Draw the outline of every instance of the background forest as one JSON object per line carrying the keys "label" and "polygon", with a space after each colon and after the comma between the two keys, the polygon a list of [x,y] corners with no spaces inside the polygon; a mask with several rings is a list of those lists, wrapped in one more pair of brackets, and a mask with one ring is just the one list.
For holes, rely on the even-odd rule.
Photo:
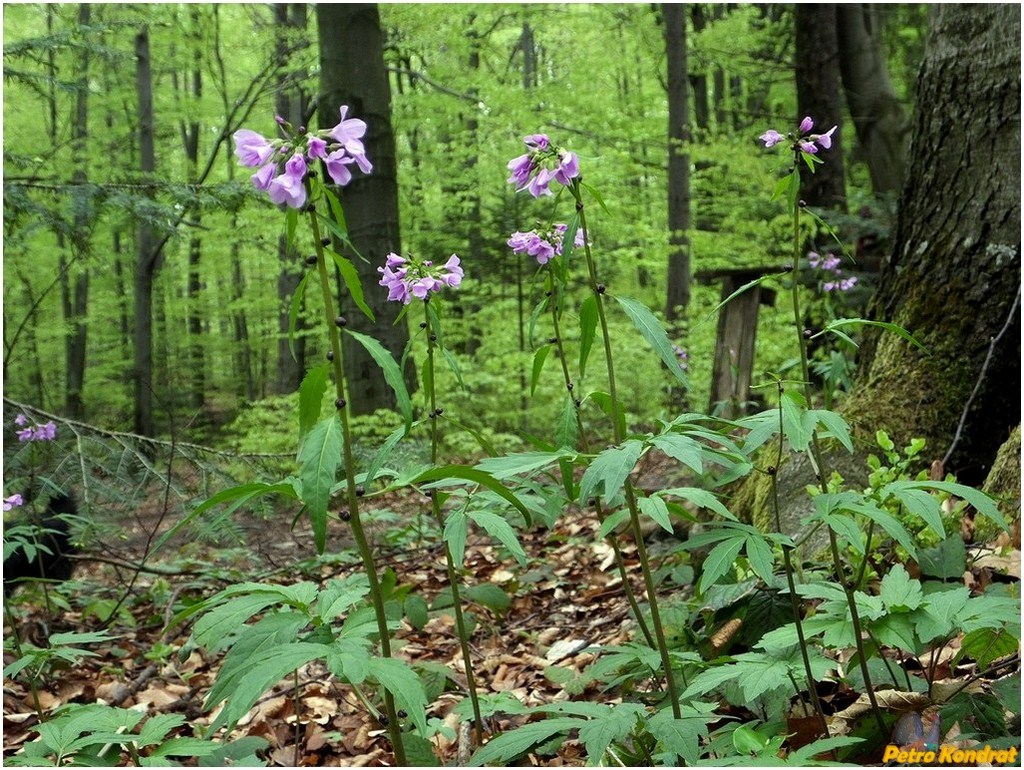
{"label": "background forest", "polygon": [[[5,565],[5,760],[17,764],[612,764],[616,765],[914,763],[914,752],[975,751],[961,760],[1015,764],[1020,734],[1020,10],[1016,5],[714,4],[79,4],[5,5],[3,333]],[[558,244],[549,260],[524,252],[532,229]],[[274,186],[298,172],[301,196],[273,204]],[[536,190],[550,164],[553,197]]]}
{"label": "background forest", "polygon": [[[317,94],[319,65],[313,14],[302,8],[275,12],[264,6],[11,6],[5,10],[5,385],[7,396],[115,429],[133,422],[133,332],[146,305],[133,301],[139,270],[152,278],[154,417],[148,431],[166,434],[172,422],[195,431],[232,422],[246,408],[273,394],[295,392],[307,352],[300,340],[296,365],[284,341],[289,300],[302,265],[300,256],[282,254],[278,229],[266,226],[269,210],[236,169],[228,135],[241,125],[272,134],[274,116]],[[525,130],[557,133],[595,160],[589,181],[610,203],[610,216],[595,235],[619,285],[625,284],[654,308],[667,309],[669,253],[666,47],[660,9],[647,6],[382,6],[398,165],[402,249],[415,254],[460,253],[470,276],[460,295],[469,319],[450,331],[473,379],[459,409],[507,435],[549,418],[550,398],[524,400],[522,382],[532,358],[524,290],[533,273],[505,244],[506,236],[531,216],[530,204],[513,195],[501,172]],[[751,149],[764,126],[787,122],[795,112],[792,11],[784,6],[693,6],[689,9],[688,70],[691,118],[685,150],[690,162],[688,239],[692,270],[784,263],[776,236],[782,211],[762,194],[773,185],[774,163]],[[918,5],[880,9],[877,43],[885,50],[896,110],[909,116],[913,78],[922,53],[924,10]],[[688,351],[693,405],[708,405],[718,287],[695,285],[687,318],[673,336]],[[871,210],[871,221],[851,225],[844,234],[885,236],[891,221],[895,183],[877,201],[862,147],[843,129],[849,211]],[[153,170],[141,171],[134,37],[148,27],[152,102]],[[792,355],[772,340],[785,309],[764,308],[757,370],[779,370]],[[638,355],[629,408],[669,399]],[[136,233],[141,222],[160,251],[140,258]]]}

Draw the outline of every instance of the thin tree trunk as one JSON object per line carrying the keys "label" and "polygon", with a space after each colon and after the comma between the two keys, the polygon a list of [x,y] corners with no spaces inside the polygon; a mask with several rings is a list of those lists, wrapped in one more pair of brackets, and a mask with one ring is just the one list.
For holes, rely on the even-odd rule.
{"label": "thin tree trunk", "polygon": [[[279,301],[277,363],[275,391],[282,394],[294,392],[300,385],[306,369],[306,340],[300,333],[304,327],[301,312],[297,320],[294,341],[289,345],[290,327],[290,303],[304,273],[302,258],[295,248],[288,249],[287,238],[282,235],[278,242],[279,268],[277,287]],[[309,94],[303,86],[304,74],[299,68],[289,74],[285,68],[291,47],[290,38],[305,30],[307,24],[306,7],[302,4],[277,3],[274,7],[275,17],[276,53],[282,73],[277,82],[278,92],[275,106],[278,113],[296,127],[301,125],[309,103]]]}
{"label": "thin tree trunk", "polygon": [[[694,97],[694,117],[699,139],[702,133],[709,131],[710,121],[707,76],[706,71],[689,75],[690,87]],[[695,33],[699,33],[706,27],[706,20],[702,4],[698,3],[689,4],[693,26]]]}
{"label": "thin tree trunk", "polygon": [[[394,324],[402,306],[386,300],[386,293],[380,290],[376,268],[384,263],[387,252],[401,253],[399,220],[396,152],[391,123],[390,85],[383,59],[383,38],[376,4],[321,4],[316,7],[319,35],[321,74],[319,121],[324,129],[338,123],[340,105],[349,105],[349,117],[358,117],[369,125],[364,143],[375,170],[367,176],[357,173],[351,184],[337,191],[344,207],[351,240],[368,262],[353,260],[365,288],[365,299],[377,318],[372,323],[347,298],[342,300],[340,312],[348,318],[350,328],[374,336],[399,360],[409,338],[406,324]],[[379,367],[362,346],[345,335],[345,362],[351,410],[357,415],[395,406],[394,395],[380,374]]]}
{"label": "thin tree trunk", "polygon": [[[134,430],[141,435],[150,436],[155,432],[153,409],[153,286],[156,269],[155,238],[151,224],[142,218],[137,227],[136,260],[133,291],[134,305],[134,368],[133,373],[134,395]],[[139,127],[140,172],[144,181],[151,181],[155,172],[152,93],[152,81],[148,26],[143,26],[135,38],[136,70],[136,91]]]}
{"label": "thin tree trunk", "polygon": [[[796,76],[798,111],[797,122],[807,115],[814,119],[816,128],[823,132],[832,126],[841,123],[842,114],[839,90],[838,44],[836,37],[836,4],[798,4],[794,8],[795,24]],[[833,144],[828,153],[828,162],[817,167],[815,173],[802,175],[800,197],[810,205],[824,208],[846,210],[845,182],[841,130],[833,134]]]}
{"label": "thin tree trunk", "polygon": [[[188,405],[195,409],[201,408],[205,400],[205,361],[203,341],[203,325],[200,305],[202,286],[200,267],[202,252],[202,240],[199,228],[202,213],[197,201],[190,209],[190,220],[195,223],[188,242],[187,307],[187,325],[188,341],[187,350],[188,370]],[[202,94],[202,58],[200,28],[200,6],[194,5],[189,8],[191,29],[189,35],[192,52],[192,71],[186,71],[183,81],[187,84],[184,102],[193,106],[185,112],[196,115]],[[187,163],[187,179],[189,184],[194,184],[198,176],[200,123],[194,119],[188,122],[181,121],[180,130]]]}
{"label": "thin tree trunk", "polygon": [[690,190],[688,145],[690,141],[690,128],[686,36],[686,5],[665,3],[663,7],[667,59],[668,115],[668,218],[669,231],[668,282],[666,309],[666,316],[669,322],[685,317],[690,298],[691,273],[688,231],[690,226]]}
{"label": "thin tree trunk", "polygon": [[840,73],[848,107],[853,119],[861,155],[868,168],[873,189],[876,194],[899,191],[905,171],[909,124],[891,81],[882,47],[881,17],[876,6],[864,4],[837,4],[836,15]]}

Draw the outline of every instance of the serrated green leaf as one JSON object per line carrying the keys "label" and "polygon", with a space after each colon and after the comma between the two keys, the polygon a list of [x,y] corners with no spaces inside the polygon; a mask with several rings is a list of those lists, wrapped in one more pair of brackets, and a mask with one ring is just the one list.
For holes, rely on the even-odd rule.
{"label": "serrated green leaf", "polygon": [[427,733],[426,714],[427,700],[421,681],[409,664],[399,659],[394,658],[372,657],[370,661],[369,670],[370,675],[376,678],[393,696],[397,706],[406,711],[413,723],[422,734]]}
{"label": "serrated green leaf", "polygon": [[317,423],[308,433],[300,446],[298,457],[303,501],[306,505],[313,529],[315,542],[318,552],[322,554],[326,544],[326,531],[327,515],[331,492],[342,457],[343,437],[340,419],[336,413]]}
{"label": "serrated green leaf", "polygon": [[475,753],[470,761],[470,766],[480,766],[490,764],[496,764],[500,766],[507,766],[511,760],[521,755],[533,747],[561,733],[566,733],[581,726],[584,720],[572,717],[547,718],[539,722],[528,723],[495,737]]}
{"label": "serrated green leaf", "polygon": [[[269,688],[294,670],[314,659],[326,657],[329,649],[326,645],[294,641],[289,644],[279,645],[253,653],[247,662],[246,672],[239,678],[224,707],[214,719],[210,727],[211,732],[223,727],[233,727]],[[213,705],[219,700],[208,704]]]}
{"label": "serrated green leaf", "polygon": [[[320,186],[328,201],[333,218],[331,222],[344,237],[343,239],[347,241],[348,228],[343,209],[339,200],[332,190],[327,185]],[[326,218],[320,217],[321,221]]]}
{"label": "serrated green leaf", "polygon": [[577,408],[571,394],[566,394],[555,425],[555,441],[557,446],[569,449],[575,449],[578,438],[578,426],[579,422]]}
{"label": "serrated green leaf", "polygon": [[320,418],[323,397],[326,391],[329,377],[329,365],[325,364],[311,368],[307,373],[300,386],[299,415],[300,427],[299,434],[301,440]]}
{"label": "serrated green leaf", "polygon": [[581,380],[584,376],[591,349],[595,339],[597,323],[599,319],[596,296],[592,294],[586,297],[580,307],[579,323],[580,330],[579,367]]}
{"label": "serrated green leaf", "polygon": [[584,744],[588,758],[592,764],[600,765],[605,751],[612,742],[624,740],[637,724],[638,719],[646,721],[647,712],[641,705],[634,703],[621,703],[610,707],[605,715],[599,718],[593,719],[579,728],[579,741]]}
{"label": "serrated green leaf", "polygon": [[680,366],[667,334],[655,316],[646,305],[630,298],[615,296],[615,298],[643,337],[649,343],[673,376],[680,381],[685,388],[689,389],[689,382]]}
{"label": "serrated green leaf", "polygon": [[591,400],[599,406],[610,419],[615,420],[617,413],[618,417],[618,427],[621,436],[626,434],[624,410],[620,408],[615,410],[611,396],[607,393],[602,391],[590,391],[584,400]]}
{"label": "serrated green leaf", "polygon": [[346,328],[345,332],[354,339],[359,342],[381,368],[385,380],[395,393],[397,406],[404,419],[407,431],[412,424],[412,409],[411,400],[403,378],[402,373],[394,359],[377,339]]}
{"label": "serrated green leaf", "polygon": [[676,487],[660,491],[661,496],[672,496],[687,500],[699,508],[706,508],[732,521],[737,521],[735,515],[730,512],[720,500],[710,491],[693,487]]}
{"label": "serrated green leaf", "polygon": [[623,522],[629,519],[630,515],[628,509],[619,509],[606,517],[601,524],[599,531],[599,536],[603,538],[608,536],[612,532]]}
{"label": "serrated green leaf", "polygon": [[932,489],[943,491],[966,501],[981,514],[1000,526],[1004,531],[1008,530],[1008,525],[992,498],[984,492],[959,483],[943,481],[925,481],[895,482],[909,488]]}
{"label": "serrated green leaf", "polygon": [[980,628],[965,634],[961,642],[961,647],[956,657],[957,662],[967,656],[975,661],[979,669],[983,670],[1000,658],[1011,655],[1018,650],[1019,640],[1003,628]]}
{"label": "serrated green leaf", "polygon": [[363,482],[367,490],[375,479],[377,473],[381,468],[395,447],[406,434],[406,427],[402,426],[394,430],[385,440],[374,456],[364,476]]}
{"label": "serrated green leaf", "polygon": [[496,479],[506,479],[519,474],[524,474],[550,465],[565,457],[573,455],[564,451],[557,452],[533,452],[515,453],[496,457],[486,458],[477,464],[475,468],[491,475]]}
{"label": "serrated green leaf", "polygon": [[866,504],[849,504],[845,506],[846,510],[858,513],[874,521],[888,534],[902,546],[912,558],[917,559],[917,550],[915,541],[902,523],[889,513],[873,505],[865,503]]}
{"label": "serrated green leaf", "polygon": [[527,560],[526,554],[518,540],[515,531],[507,521],[498,515],[485,511],[476,510],[468,513],[469,518],[484,529],[488,534],[502,543],[520,564],[526,564]]}
{"label": "serrated green leaf", "polygon": [[907,612],[916,609],[922,604],[923,594],[920,581],[911,578],[902,564],[895,564],[882,579],[879,595],[889,611]]}
{"label": "serrated green leaf", "polygon": [[530,396],[534,395],[546,359],[551,350],[552,345],[544,345],[535,352],[533,360],[530,384]]}
{"label": "serrated green leaf", "polygon": [[722,541],[711,550],[704,562],[699,590],[702,594],[721,577],[727,573],[733,566],[737,557],[744,545],[746,539],[741,535]]}
{"label": "serrated green leaf", "polygon": [[371,322],[375,321],[375,316],[372,310],[366,303],[360,277],[358,271],[350,260],[340,255],[331,249],[325,249],[325,253],[330,255],[339,272],[354,303]]}
{"label": "serrated green leaf", "polygon": [[403,607],[405,616],[413,627],[418,630],[422,630],[429,620],[428,606],[424,598],[417,594],[411,594],[406,599]]}
{"label": "serrated green leaf", "polygon": [[622,489],[626,479],[641,456],[643,449],[643,443],[633,438],[624,442],[621,446],[613,447],[598,454],[590,464],[583,476],[580,486],[580,499],[582,504],[591,498],[599,487],[603,487],[603,496],[608,503]]}
{"label": "serrated green leaf", "polygon": [[642,513],[649,517],[666,531],[670,533],[674,532],[666,503],[661,497],[655,496],[639,498],[639,506]]}
{"label": "serrated green leaf", "polygon": [[468,529],[468,516],[461,511],[453,511],[448,517],[445,523],[443,537],[450,549],[455,566],[459,569],[463,562]]}
{"label": "serrated green leaf", "polygon": [[708,723],[720,718],[714,714],[714,704],[696,703],[681,706],[681,719],[675,719],[670,709],[666,708],[655,713],[648,721],[648,728],[653,736],[658,740],[663,750],[677,756],[682,761],[671,764],[685,766],[696,765],[701,757],[700,742],[708,736]]}
{"label": "serrated green leaf", "polygon": [[774,559],[773,550],[763,537],[756,535],[749,535],[745,541],[745,550],[749,563],[755,574],[767,583],[771,583],[774,573]]}
{"label": "serrated green leaf", "polygon": [[670,457],[690,468],[698,475],[703,475],[703,466],[701,456],[702,452],[700,444],[692,438],[676,433],[668,433],[652,437],[649,443]]}
{"label": "serrated green leaf", "polygon": [[966,548],[961,534],[958,532],[950,536],[934,547],[920,550],[918,555],[922,574],[928,576],[942,579],[962,577],[966,569]]}
{"label": "serrated green leaf", "polygon": [[801,395],[792,389],[784,392],[780,401],[783,414],[783,432],[793,451],[801,452],[806,450],[810,443],[816,421],[813,415],[808,411]]}
{"label": "serrated green leaf", "polygon": [[811,410],[809,413],[816,422],[824,427],[828,434],[839,441],[849,452],[853,453],[853,445],[849,426],[839,413],[825,410]]}
{"label": "serrated green leaf", "polygon": [[575,211],[567,224],[567,228],[562,237],[562,261],[567,262],[571,257],[575,248],[575,238],[580,226],[580,215]]}
{"label": "serrated green leaf", "polygon": [[449,368],[455,376],[458,384],[464,391],[466,387],[457,361],[452,353],[447,348],[443,347],[440,350],[445,361]]}

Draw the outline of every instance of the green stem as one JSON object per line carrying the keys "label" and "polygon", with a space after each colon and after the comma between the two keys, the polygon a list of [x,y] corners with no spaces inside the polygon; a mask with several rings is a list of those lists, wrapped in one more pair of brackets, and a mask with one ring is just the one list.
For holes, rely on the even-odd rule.
{"label": "green stem", "polygon": [[[793,547],[784,544],[782,548],[784,567],[799,646],[806,677],[809,696],[820,721],[823,736],[829,737],[829,730],[823,707],[816,690],[816,685],[811,665],[802,623],[801,609],[795,582],[791,554]],[[778,451],[775,468],[769,469],[776,532],[783,535],[777,479],[777,469],[781,465],[783,449],[783,416],[780,402],[779,417],[779,436]],[[781,402],[782,394],[780,381],[779,385]]]}
{"label": "green stem", "polygon": [[[469,640],[469,635],[463,613],[458,572],[448,541],[444,540],[444,546],[449,583],[451,587],[456,624],[474,719],[475,736],[477,745],[482,745],[484,728],[482,714],[478,699]],[[436,402],[435,361],[436,334],[433,328],[429,311],[429,296],[424,302],[428,355],[427,364],[429,376],[427,377],[431,432],[431,462],[435,468],[438,464],[439,438],[438,420],[440,416]],[[443,533],[444,527],[444,519],[438,494],[435,490],[431,495],[432,513]]]}
{"label": "green stem", "polygon": [[[609,532],[605,541],[611,546],[628,604],[647,643],[652,648],[656,647],[656,642],[644,618],[632,587],[618,540],[614,533]],[[548,276],[551,289],[551,308],[555,342],[567,390],[572,399],[572,382],[569,372],[560,328],[558,306],[559,293],[550,270]],[[589,453],[589,443],[586,438],[581,412],[574,398],[573,403],[579,438],[580,447],[584,452]],[[595,509],[599,522],[603,523],[606,517],[600,500],[595,500]]]}
{"label": "green stem", "polygon": [[[323,242],[315,210],[309,213],[317,258],[317,267],[324,304],[325,319],[329,334],[336,391],[336,403],[342,427],[343,441],[343,456],[346,478],[346,492],[350,526],[366,572],[379,633],[381,652],[384,658],[392,658],[388,624],[383,596],[372,553],[362,525],[359,510],[359,496],[355,483],[356,469],[352,449],[349,412],[346,396],[344,372],[340,334],[335,319],[335,311]],[[388,722],[387,727],[391,740],[396,762],[400,766],[406,765],[405,749],[393,697],[386,687],[382,687],[385,712]]]}
{"label": "green stem", "polygon": [[[854,588],[847,581],[835,531],[828,527],[830,550],[837,579],[842,583],[854,629],[856,649],[867,695],[880,733],[886,733],[885,723],[872,686],[863,641],[863,628],[856,605]],[[806,339],[803,333],[803,325],[799,297],[799,266],[802,249],[800,222],[800,202],[795,200],[793,208],[793,256],[791,272],[791,295],[795,330],[798,342],[804,395],[808,405],[812,404],[812,395]],[[809,458],[817,478],[818,484],[823,493],[829,492],[824,470],[819,442],[816,429],[811,435]],[[793,182],[799,186],[799,154],[794,160],[797,177]]]}
{"label": "green stem", "polygon": [[[638,506],[632,482],[627,477],[624,486],[631,525],[649,604],[654,632],[665,675],[667,687],[674,718],[681,719],[679,696],[657,600],[656,587],[651,570],[640,522]],[[604,305],[604,287],[598,282],[595,262],[591,251],[584,205],[577,180],[575,180],[570,189],[574,197],[584,240],[584,249],[592,291],[595,297],[607,365],[615,444],[621,444],[624,438],[621,424],[623,420],[618,400],[611,342]]]}

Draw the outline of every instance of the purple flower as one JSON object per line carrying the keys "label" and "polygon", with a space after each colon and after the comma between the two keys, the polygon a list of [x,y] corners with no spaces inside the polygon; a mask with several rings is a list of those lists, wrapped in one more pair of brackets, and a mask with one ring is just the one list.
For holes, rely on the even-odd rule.
{"label": "purple flower", "polygon": [[527,190],[536,198],[552,194],[549,185],[552,179],[568,187],[580,174],[578,156],[574,153],[552,145],[547,134],[536,134],[524,137],[528,152],[509,161],[507,165],[510,175],[507,181],[517,187],[517,191]]}
{"label": "purple flower", "polygon": [[[836,125],[823,134],[809,134],[814,125],[812,118],[808,115],[800,123],[797,129],[797,137],[794,147],[805,153],[816,154],[819,146],[823,149],[830,149],[832,145],[832,135],[837,129]],[[774,129],[770,129],[758,138],[764,142],[766,149],[784,141],[785,137]]]}
{"label": "purple flower", "polygon": [[[507,245],[517,254],[525,253],[536,258],[539,264],[544,265],[557,255],[562,255],[562,242],[568,226],[563,223],[554,225],[551,231],[540,235],[536,231],[522,232],[514,232],[507,241]],[[578,248],[584,246],[584,240],[582,231],[578,229],[574,238],[574,246]]]}
{"label": "purple flower", "polygon": [[688,352],[683,348],[677,345],[673,344],[672,347],[674,353],[679,360],[679,368],[685,371],[688,369]]}
{"label": "purple flower", "polygon": [[307,135],[308,159],[317,159],[324,160],[327,156],[327,144],[325,140],[319,136]]}
{"label": "purple flower", "polygon": [[3,499],[3,510],[6,512],[11,510],[16,507],[22,506],[24,502],[21,494],[14,494]]}
{"label": "purple flower", "polygon": [[354,156],[364,154],[365,148],[361,140],[367,129],[366,123],[359,119],[346,119],[348,105],[342,105],[340,109],[340,121],[328,134],[334,139],[350,154]]}
{"label": "purple flower", "polygon": [[16,436],[17,435],[19,442],[31,441],[34,437],[34,429],[31,427],[27,427],[17,432]]}
{"label": "purple flower", "polygon": [[273,155],[274,147],[265,137],[253,131],[246,129],[239,129],[233,136],[235,144],[235,153],[241,163],[246,166],[251,167],[261,166]]}
{"label": "purple flower", "polygon": [[28,420],[27,416],[23,414],[18,414],[14,420],[14,424],[18,426],[23,426],[27,424]]}
{"label": "purple flower", "polygon": [[47,441],[55,439],[56,433],[56,426],[51,420],[45,424],[36,426],[33,437],[33,440],[40,440]]}
{"label": "purple flower", "polygon": [[389,289],[388,300],[409,304],[414,298],[424,300],[433,292],[438,292],[446,286],[453,288],[459,287],[464,277],[464,272],[460,264],[460,258],[453,253],[444,265],[436,266],[429,260],[419,261],[409,260],[390,252],[386,257],[385,266],[376,268],[382,277],[378,284]]}
{"label": "purple flower", "polygon": [[15,420],[15,425],[26,426],[16,432],[19,442],[34,441],[49,441],[55,439],[56,435],[56,425],[52,420],[44,424],[28,425],[29,419],[23,415],[19,415]]}
{"label": "purple flower", "polygon": [[832,145],[832,135],[836,130],[838,126],[834,126],[822,135],[812,134],[810,138],[817,143],[824,149],[830,149]]}
{"label": "purple flower", "polygon": [[269,190],[270,184],[274,177],[276,171],[275,164],[268,163],[251,176],[252,181],[256,189],[265,192]]}
{"label": "purple flower", "polygon": [[277,204],[285,204],[296,209],[301,208],[305,205],[307,194],[305,184],[305,177],[307,170],[306,158],[300,153],[296,153],[286,162],[284,172],[275,177],[269,184],[267,191],[271,200]]}
{"label": "purple flower", "polygon": [[326,156],[325,163],[328,173],[336,184],[340,186],[346,185],[352,178],[351,171],[346,167],[350,164],[354,162],[354,158],[345,154],[345,149],[340,149]]}

